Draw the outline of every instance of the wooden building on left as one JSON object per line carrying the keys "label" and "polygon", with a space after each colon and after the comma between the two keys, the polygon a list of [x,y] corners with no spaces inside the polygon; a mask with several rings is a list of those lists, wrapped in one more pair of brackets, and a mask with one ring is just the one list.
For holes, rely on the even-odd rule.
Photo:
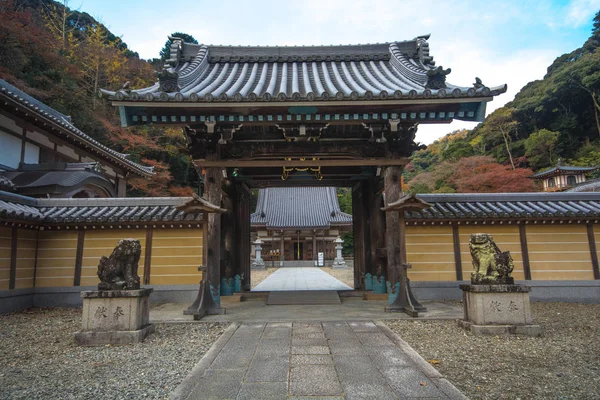
{"label": "wooden building on left", "polygon": [[150,178],[153,174],[152,168],[143,166],[127,159],[127,155],[115,151],[95,140],[74,126],[70,118],[36,99],[0,78],[0,189],[32,197],[73,198],[93,198],[126,197],[127,178],[136,177]]}

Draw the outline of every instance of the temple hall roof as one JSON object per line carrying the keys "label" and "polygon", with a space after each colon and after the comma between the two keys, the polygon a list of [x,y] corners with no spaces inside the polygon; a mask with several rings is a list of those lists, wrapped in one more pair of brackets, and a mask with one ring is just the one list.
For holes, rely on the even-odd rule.
{"label": "temple hall roof", "polygon": [[573,175],[582,173],[586,173],[594,171],[598,169],[598,167],[589,167],[571,166],[563,165],[560,161],[556,166],[546,170],[541,171],[531,176],[531,178],[539,178],[541,179],[559,175]]}
{"label": "temple hall roof", "polygon": [[251,224],[255,226],[263,226],[270,229],[287,228],[328,228],[333,225],[341,226],[352,224],[352,216],[341,211],[338,202],[335,187],[298,187],[296,188],[269,188],[259,190],[258,202],[255,213],[251,214]]}
{"label": "temple hall roof", "polygon": [[101,90],[110,100],[141,102],[296,102],[358,100],[385,100],[443,98],[486,98],[506,92],[506,85],[495,87],[486,87],[478,78],[472,86],[458,86],[446,82],[446,76],[451,70],[436,66],[430,53],[426,35],[406,41],[359,45],[317,46],[220,46],[185,43],[181,39],[172,38],[171,53],[157,83],[150,87],[136,90],[122,89],[117,91]]}
{"label": "temple hall roof", "polygon": [[82,187],[85,185],[92,185],[102,189],[108,197],[117,197],[111,182],[99,173],[100,166],[99,163],[55,163],[53,164],[22,164],[17,171],[6,171],[0,174],[4,178],[10,179],[18,192],[25,195],[42,196],[65,193]]}
{"label": "temple hall roof", "polygon": [[153,175],[153,168],[141,165],[127,159],[128,155],[115,151],[95,140],[77,128],[71,121],[71,117],[65,115],[38,100],[0,78],[0,98],[4,98],[9,99],[27,110],[27,115],[46,122],[60,131],[70,141],[76,146],[84,148],[111,163],[115,164],[124,169],[143,177],[149,177]]}

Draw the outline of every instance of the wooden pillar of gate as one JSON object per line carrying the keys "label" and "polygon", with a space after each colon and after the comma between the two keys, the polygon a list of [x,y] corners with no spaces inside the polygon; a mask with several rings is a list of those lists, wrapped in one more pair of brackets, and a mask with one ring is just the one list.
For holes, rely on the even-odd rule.
{"label": "wooden pillar of gate", "polygon": [[[206,241],[207,250],[206,281],[212,293],[213,298],[217,304],[218,308],[214,310],[209,310],[209,314],[217,314],[222,310],[220,306],[220,282],[221,276],[220,271],[221,249],[221,215],[216,213],[210,213],[207,218],[208,222],[208,229]],[[222,180],[222,172],[220,168],[207,168],[205,179],[205,190],[208,202],[215,205],[220,206],[222,201],[222,192],[221,188]]]}
{"label": "wooden pillar of gate", "polygon": [[362,277],[364,276],[365,272],[365,228],[364,213],[363,188],[361,183],[357,183],[352,189],[353,238],[354,248],[354,289],[364,289],[363,281]]}
{"label": "wooden pillar of gate", "polygon": [[202,273],[202,279],[196,299],[183,313],[187,315],[193,315],[195,319],[199,319],[208,314],[220,314],[225,312],[220,306],[220,286],[221,214],[228,211],[220,207],[221,201],[221,172],[219,168],[207,169],[205,178],[206,198],[202,198],[194,194],[192,199],[176,207],[179,210],[189,213],[202,213],[203,232],[202,253],[202,264],[199,268]]}
{"label": "wooden pillar of gate", "polygon": [[237,231],[236,210],[236,206],[235,202],[236,198],[235,187],[229,179],[222,182],[222,199],[221,204],[227,211],[221,214],[221,234],[220,241],[221,245],[220,264],[220,276],[228,279],[232,279],[238,273],[237,269],[236,256],[237,250],[235,244]]}
{"label": "wooden pillar of gate", "polygon": [[237,229],[235,242],[233,247],[235,252],[237,253],[236,260],[238,274],[242,277],[242,290],[247,291],[251,289],[250,284],[250,257],[251,249],[250,226],[250,190],[244,183],[236,183],[236,192],[235,217]]}
{"label": "wooden pillar of gate", "polygon": [[383,201],[383,184],[382,179],[379,178],[370,182],[369,204],[370,210],[369,226],[370,228],[370,244],[371,248],[369,264],[366,269],[366,273],[376,274],[381,266],[381,273],[384,273],[385,263],[383,263],[379,253],[379,249],[385,249],[385,213],[380,209],[384,206]]}
{"label": "wooden pillar of gate", "polygon": [[[385,213],[386,231],[387,264],[386,279],[389,283],[389,287],[394,293],[398,291],[398,297],[394,304],[400,305],[396,311],[403,311],[403,307],[407,304],[407,300],[406,279],[405,279],[406,270],[402,267],[400,243],[405,240],[403,227],[400,226],[400,219],[398,210]],[[384,189],[386,206],[399,200],[401,195],[401,182],[402,166],[390,166],[385,169],[384,174]],[[396,285],[400,282],[399,292]]]}

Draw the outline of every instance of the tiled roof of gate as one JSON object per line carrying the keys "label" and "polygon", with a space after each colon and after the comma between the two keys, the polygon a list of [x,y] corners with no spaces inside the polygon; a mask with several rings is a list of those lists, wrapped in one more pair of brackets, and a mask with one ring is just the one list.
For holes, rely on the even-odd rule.
{"label": "tiled roof of gate", "polygon": [[269,188],[260,190],[256,210],[251,216],[251,224],[265,226],[269,228],[321,228],[333,225],[348,225],[352,223],[352,216],[341,211],[338,202],[335,187],[300,187],[298,188]]}
{"label": "tiled roof of gate", "polygon": [[128,155],[115,151],[95,140],[74,126],[70,117],[61,113],[31,96],[0,78],[0,95],[5,96],[25,107],[34,115],[37,115],[60,128],[65,132],[81,146],[93,149],[95,153],[140,176],[145,177],[149,177],[153,175],[153,167],[144,166],[127,159]]}
{"label": "tiled roof of gate", "polygon": [[566,218],[600,218],[600,193],[565,193],[512,193],[490,194],[422,194],[417,197],[433,205],[431,208],[417,212],[406,212],[405,215],[408,220],[463,220],[542,219],[551,218],[555,219]]}
{"label": "tiled roof of gate", "polygon": [[240,102],[245,101],[286,101],[400,99],[459,97],[477,98],[497,95],[506,92],[506,85],[489,88],[479,82],[471,86],[458,86],[446,83],[446,87],[431,88],[427,86],[428,73],[441,72],[429,54],[428,35],[406,41],[375,44],[327,46],[247,46],[220,46],[185,43],[180,39],[173,38],[170,57],[162,74],[168,84],[161,84],[161,80],[150,87],[138,90],[100,91],[112,100],[124,101],[203,101],[207,102],[218,101]]}

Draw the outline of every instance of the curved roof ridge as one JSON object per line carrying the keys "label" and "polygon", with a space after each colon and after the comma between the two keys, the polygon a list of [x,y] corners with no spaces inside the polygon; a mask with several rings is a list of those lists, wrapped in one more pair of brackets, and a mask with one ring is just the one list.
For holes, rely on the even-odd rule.
{"label": "curved roof ridge", "polygon": [[[393,100],[464,97],[488,99],[506,91],[506,85],[490,88],[483,86],[462,86],[446,84],[445,77],[451,70],[436,68],[432,57],[429,53],[428,34],[410,40],[357,45],[283,46],[233,46],[194,44],[180,42],[172,48],[172,57],[168,60],[167,67],[171,68],[159,76],[160,85],[151,89],[140,89],[131,93],[122,90],[117,92],[101,90],[103,95],[120,102],[154,101],[161,102],[282,102],[290,101]],[[483,118],[478,115],[461,116],[451,118]],[[176,61],[179,73],[174,73],[172,66]]]}

